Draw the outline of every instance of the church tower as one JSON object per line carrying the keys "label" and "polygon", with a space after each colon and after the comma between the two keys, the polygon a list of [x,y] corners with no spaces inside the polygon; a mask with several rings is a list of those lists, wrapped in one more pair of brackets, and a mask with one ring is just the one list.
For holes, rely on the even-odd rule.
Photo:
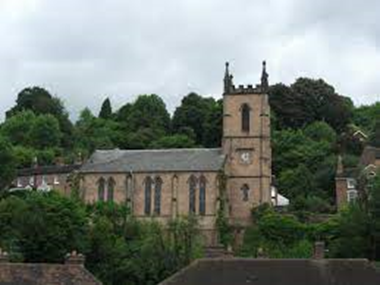
{"label": "church tower", "polygon": [[223,140],[222,145],[223,151],[226,156],[225,171],[227,178],[227,192],[229,208],[229,217],[232,225],[241,226],[245,226],[249,224],[251,220],[251,209],[259,204],[271,202],[271,162],[270,121],[270,110],[267,93],[268,87],[268,75],[266,71],[266,63],[263,61],[263,66],[261,79],[261,83],[255,86],[250,85],[244,86],[240,84],[237,88],[233,83],[233,77],[229,71],[229,65],[227,62],[224,79],[223,110]]}

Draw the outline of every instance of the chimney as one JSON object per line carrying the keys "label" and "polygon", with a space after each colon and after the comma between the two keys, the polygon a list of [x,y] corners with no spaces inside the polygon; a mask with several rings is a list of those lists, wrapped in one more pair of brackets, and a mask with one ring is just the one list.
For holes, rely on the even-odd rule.
{"label": "chimney", "polygon": [[76,253],[78,252],[74,250],[66,255],[65,264],[68,265],[73,265],[84,266],[85,259],[84,255]]}
{"label": "chimney", "polygon": [[314,250],[313,259],[318,259],[316,260],[324,259],[325,255],[325,243],[322,241],[319,241],[315,242]]}
{"label": "chimney", "polygon": [[64,160],[64,158],[62,157],[57,157],[55,160],[55,164],[58,166],[64,166],[65,165]]}
{"label": "chimney", "polygon": [[338,155],[337,167],[336,172],[336,173],[338,176],[343,174],[344,170],[343,164],[343,160],[341,155]]}
{"label": "chimney", "polygon": [[5,263],[9,262],[9,257],[7,252],[2,250],[0,247],[0,263]]}

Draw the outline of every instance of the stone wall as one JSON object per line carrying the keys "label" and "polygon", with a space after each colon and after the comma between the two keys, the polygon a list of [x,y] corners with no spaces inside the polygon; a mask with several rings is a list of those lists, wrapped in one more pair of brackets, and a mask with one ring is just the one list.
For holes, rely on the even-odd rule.
{"label": "stone wall", "polygon": [[[133,215],[137,218],[143,220],[155,220],[165,225],[171,220],[181,216],[185,216],[189,215],[189,179],[192,174],[198,179],[203,175],[206,179],[206,212],[204,216],[199,215],[199,182],[196,191],[196,215],[198,219],[199,226],[207,241],[207,245],[216,243],[216,235],[215,224],[217,209],[217,204],[219,192],[217,180],[218,172],[172,172],[150,173],[146,173],[120,173],[98,174],[84,174],[81,184],[81,189],[84,200],[89,203],[93,203],[98,200],[98,182],[101,177],[107,181],[111,176],[115,180],[114,192],[114,201],[118,203],[129,203],[131,207]],[[153,214],[154,194],[154,187],[153,187],[151,203],[152,214],[148,216],[144,214],[145,200],[145,180],[148,176],[152,178],[160,177],[162,181],[161,196],[161,211],[160,215]]]}

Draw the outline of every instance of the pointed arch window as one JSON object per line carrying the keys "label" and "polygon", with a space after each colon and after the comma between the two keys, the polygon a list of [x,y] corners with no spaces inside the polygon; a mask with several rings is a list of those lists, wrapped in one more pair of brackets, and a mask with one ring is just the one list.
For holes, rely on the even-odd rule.
{"label": "pointed arch window", "polygon": [[196,212],[196,191],[197,181],[196,177],[192,175],[189,179],[189,213],[191,214],[195,214]]}
{"label": "pointed arch window", "polygon": [[244,103],[241,107],[241,119],[242,131],[245,132],[249,132],[250,130],[250,113],[251,109],[248,104]]}
{"label": "pointed arch window", "polygon": [[107,190],[107,201],[114,201],[114,190],[116,182],[115,181],[111,176],[108,180],[107,187],[108,185]]}
{"label": "pointed arch window", "polygon": [[199,214],[203,216],[206,214],[206,178],[203,176],[202,175],[200,179],[199,192]]}
{"label": "pointed arch window", "polygon": [[246,184],[244,184],[241,189],[242,193],[242,200],[245,201],[245,202],[249,200],[249,190],[250,190],[248,185]]}
{"label": "pointed arch window", "polygon": [[146,177],[145,182],[145,196],[144,211],[145,215],[149,215],[151,214],[151,210],[152,188],[153,181],[152,181],[151,177]]}
{"label": "pointed arch window", "polygon": [[98,201],[104,201],[105,199],[105,180],[102,176],[98,181]]}
{"label": "pointed arch window", "polygon": [[160,215],[161,211],[161,198],[162,186],[163,182],[161,178],[160,177],[156,177],[155,179],[154,204],[154,214],[156,215]]}

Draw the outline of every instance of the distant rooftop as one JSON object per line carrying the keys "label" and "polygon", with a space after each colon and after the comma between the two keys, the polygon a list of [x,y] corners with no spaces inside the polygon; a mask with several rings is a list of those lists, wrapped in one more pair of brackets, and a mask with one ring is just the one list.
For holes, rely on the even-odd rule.
{"label": "distant rooftop", "polygon": [[229,258],[221,259],[215,258],[213,259],[203,259],[196,261],[192,264],[161,283],[159,285],[245,285],[249,284],[260,285],[365,285],[376,285],[380,284],[380,274],[371,263],[364,259],[322,259],[318,260],[300,259],[257,259]]}

